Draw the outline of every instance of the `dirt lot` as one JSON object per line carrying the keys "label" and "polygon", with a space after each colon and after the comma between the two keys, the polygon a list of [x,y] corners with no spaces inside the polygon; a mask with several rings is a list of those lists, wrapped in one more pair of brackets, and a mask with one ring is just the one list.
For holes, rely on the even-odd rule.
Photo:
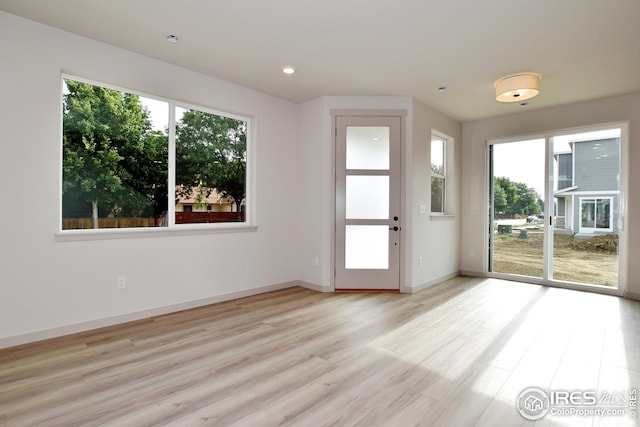
{"label": "dirt lot", "polygon": [[[571,235],[554,235],[553,279],[584,283],[611,286],[617,286],[618,274],[617,235],[599,236],[585,240],[576,240]],[[526,238],[519,238],[519,231],[509,235],[496,235],[494,239],[494,250],[493,271],[497,272],[518,274],[537,277],[541,277],[543,261],[542,255],[543,245],[543,231],[528,230]]]}

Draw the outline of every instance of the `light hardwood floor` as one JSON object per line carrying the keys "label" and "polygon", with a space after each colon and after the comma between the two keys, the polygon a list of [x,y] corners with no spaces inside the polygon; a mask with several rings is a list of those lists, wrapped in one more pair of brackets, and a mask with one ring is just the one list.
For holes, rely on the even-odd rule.
{"label": "light hardwood floor", "polygon": [[[276,426],[506,426],[533,425],[518,414],[515,403],[521,390],[532,385],[551,390],[592,390],[618,392],[640,386],[640,303],[614,297],[490,279],[457,278],[416,294],[323,294],[301,288],[293,288],[33,344],[0,350],[0,426]],[[626,417],[547,416],[534,425],[629,426],[638,422]]]}

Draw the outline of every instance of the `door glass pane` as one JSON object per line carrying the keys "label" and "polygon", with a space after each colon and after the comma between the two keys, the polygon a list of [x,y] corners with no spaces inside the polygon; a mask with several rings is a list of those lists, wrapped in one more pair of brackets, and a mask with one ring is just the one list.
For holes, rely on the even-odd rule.
{"label": "door glass pane", "polygon": [[543,217],[545,178],[545,139],[537,139],[496,144],[492,146],[492,164],[491,214],[493,221],[490,225],[491,237],[489,271],[494,272],[541,278],[543,274],[544,256],[544,230],[546,222]]}
{"label": "door glass pane", "polygon": [[553,224],[553,244],[552,279],[583,284],[617,287],[618,283],[618,236],[620,155],[620,129],[552,137],[553,146],[554,176],[553,190],[556,213]]}
{"label": "door glass pane", "polygon": [[346,169],[354,169],[389,170],[389,127],[377,127],[349,126],[346,130]]}
{"label": "door glass pane", "polygon": [[345,269],[388,269],[389,265],[389,232],[388,225],[347,225],[345,232]]}
{"label": "door glass pane", "polygon": [[346,219],[389,219],[389,176],[346,176]]}

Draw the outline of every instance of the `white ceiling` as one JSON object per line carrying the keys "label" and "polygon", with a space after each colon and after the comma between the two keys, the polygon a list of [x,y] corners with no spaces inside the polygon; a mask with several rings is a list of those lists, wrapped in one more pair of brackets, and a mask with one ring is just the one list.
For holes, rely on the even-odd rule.
{"label": "white ceiling", "polygon": [[[640,0],[248,0],[0,0],[0,9],[18,15],[299,103],[324,95],[390,95],[411,96],[462,122],[522,111],[519,104],[500,104],[495,101],[492,84],[498,78],[518,72],[532,71],[542,74],[541,94],[525,108],[534,109],[623,94],[640,92]],[[286,76],[280,70],[287,63],[297,67],[296,75]],[[166,40],[166,34],[177,34],[180,42],[170,45]],[[446,92],[438,92],[439,86],[447,86]]]}

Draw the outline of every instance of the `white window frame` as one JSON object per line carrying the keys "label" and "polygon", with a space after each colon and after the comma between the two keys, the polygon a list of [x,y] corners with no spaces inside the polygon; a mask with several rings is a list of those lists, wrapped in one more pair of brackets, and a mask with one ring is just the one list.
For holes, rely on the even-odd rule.
{"label": "white window frame", "polygon": [[[77,241],[160,236],[211,233],[256,231],[258,227],[256,221],[255,168],[254,162],[255,140],[254,118],[250,115],[240,115],[196,104],[184,102],[149,94],[144,92],[84,78],[62,72],[60,82],[60,107],[60,128],[59,161],[58,230],[55,234],[56,241]],[[63,136],[62,121],[63,91],[64,83],[67,79],[160,101],[168,104],[169,112],[168,127],[169,131],[168,144],[168,189],[175,188],[175,154],[176,120],[175,113],[176,107],[197,110],[207,113],[244,121],[247,123],[246,160],[245,184],[246,188],[245,207],[245,222],[231,222],[184,224],[175,224],[175,206],[174,199],[175,193],[170,191],[168,195],[168,225],[164,227],[156,227],[85,229],[62,230]]]}
{"label": "white window frame", "polygon": [[[451,166],[453,163],[453,138],[450,137],[438,131],[432,130],[430,138],[429,148],[429,172],[428,185],[430,190],[429,194],[430,204],[430,211],[429,213],[431,218],[446,217],[452,216],[453,214],[450,209],[450,203],[449,203],[451,188],[451,178],[450,174]],[[431,168],[433,163],[431,157],[433,140],[442,141],[443,143],[443,174],[438,174],[434,173]],[[432,178],[442,179],[443,183],[442,207],[442,211],[433,211],[433,206],[431,203]]]}

